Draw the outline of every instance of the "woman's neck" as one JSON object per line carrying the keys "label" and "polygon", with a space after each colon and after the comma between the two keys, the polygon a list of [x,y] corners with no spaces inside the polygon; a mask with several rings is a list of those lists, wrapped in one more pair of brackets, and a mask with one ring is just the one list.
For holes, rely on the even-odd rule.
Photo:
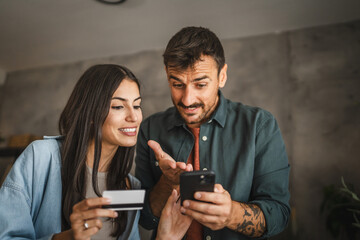
{"label": "woman's neck", "polygon": [[[102,144],[101,154],[99,163],[98,172],[107,172],[108,170],[108,168],[115,154],[118,147],[107,147],[103,145]],[[93,139],[89,145],[88,147],[87,156],[86,162],[89,167],[93,168],[94,160],[95,143]]]}

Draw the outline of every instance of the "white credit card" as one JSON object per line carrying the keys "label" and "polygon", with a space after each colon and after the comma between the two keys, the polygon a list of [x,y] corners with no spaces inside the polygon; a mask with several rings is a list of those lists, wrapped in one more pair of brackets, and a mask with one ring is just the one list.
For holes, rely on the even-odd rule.
{"label": "white credit card", "polygon": [[103,208],[109,209],[117,211],[132,210],[140,210],[143,208],[145,195],[145,190],[143,189],[138,189],[136,190],[107,190],[102,193],[103,197],[111,199],[111,204],[109,205],[103,205]]}

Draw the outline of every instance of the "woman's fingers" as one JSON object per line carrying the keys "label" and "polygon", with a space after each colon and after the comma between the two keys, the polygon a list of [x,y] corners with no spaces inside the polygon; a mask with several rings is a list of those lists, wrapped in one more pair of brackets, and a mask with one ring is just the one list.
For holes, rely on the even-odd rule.
{"label": "woman's fingers", "polygon": [[163,210],[163,215],[169,216],[172,212],[173,208],[176,203],[177,197],[177,191],[174,189],[173,189],[171,194],[167,201]]}
{"label": "woman's fingers", "polygon": [[101,208],[102,205],[108,205],[110,202],[110,200],[106,198],[89,198],[82,201],[74,205],[73,212],[70,216],[71,226],[73,233],[74,239],[79,240],[85,240],[90,239],[90,237],[98,232],[103,226],[101,220],[99,219],[100,217],[109,218],[116,218],[118,215],[118,213],[112,210],[106,209]]}
{"label": "woman's fingers", "polygon": [[[94,228],[96,228],[100,230],[101,229],[103,225],[100,219],[92,219],[90,220],[86,220],[83,225],[84,225],[85,231],[86,229],[86,227],[87,225],[87,229]],[[86,224],[86,225],[85,227],[85,222]]]}
{"label": "woman's fingers", "polygon": [[93,208],[97,207],[101,207],[103,205],[107,205],[111,203],[111,200],[107,198],[99,197],[101,198],[91,198],[85,199],[78,203],[73,206],[73,211],[84,211]]}
{"label": "woman's fingers", "polygon": [[96,209],[92,209],[82,212],[82,215],[83,219],[89,219],[101,217],[116,218],[118,216],[117,212],[112,210],[107,209],[103,209],[97,208]]}

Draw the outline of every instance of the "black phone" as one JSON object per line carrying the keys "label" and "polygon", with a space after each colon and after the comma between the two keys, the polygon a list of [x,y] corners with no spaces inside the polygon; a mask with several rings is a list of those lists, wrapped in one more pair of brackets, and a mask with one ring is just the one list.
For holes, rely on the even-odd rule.
{"label": "black phone", "polygon": [[182,204],[184,200],[195,200],[194,197],[194,193],[198,191],[213,192],[214,190],[215,178],[215,174],[214,172],[210,170],[205,170],[207,171],[198,171],[184,172],[180,174],[180,190],[181,204]]}

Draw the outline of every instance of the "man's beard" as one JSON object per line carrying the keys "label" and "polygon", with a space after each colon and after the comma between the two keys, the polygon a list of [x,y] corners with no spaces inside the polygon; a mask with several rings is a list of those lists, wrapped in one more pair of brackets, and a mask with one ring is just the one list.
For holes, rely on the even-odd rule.
{"label": "man's beard", "polygon": [[[190,108],[196,108],[200,107],[200,108],[204,109],[204,104],[200,103],[195,103],[188,106],[186,106],[181,102],[180,102],[176,104],[176,105],[181,116],[183,114],[183,115],[188,116],[192,116],[196,115],[196,113],[192,114],[192,113],[187,114],[182,112],[182,113],[179,110],[179,108],[187,109]],[[191,121],[187,121],[187,119],[183,116],[182,117],[186,124],[196,124],[204,122],[208,116],[207,116],[211,108],[207,111],[203,111],[205,112],[200,113],[200,115],[197,120]]]}

